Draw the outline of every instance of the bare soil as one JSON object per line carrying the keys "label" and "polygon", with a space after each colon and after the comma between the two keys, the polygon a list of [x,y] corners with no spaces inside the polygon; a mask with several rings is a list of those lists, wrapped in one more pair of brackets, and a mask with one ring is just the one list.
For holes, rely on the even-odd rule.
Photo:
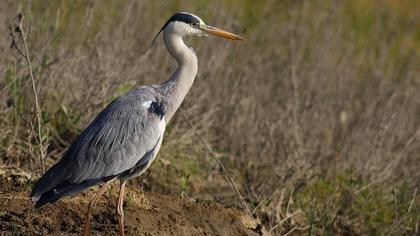
{"label": "bare soil", "polygon": [[[125,212],[125,231],[127,235],[257,235],[262,234],[259,224],[244,213],[236,209],[225,207],[221,204],[209,201],[200,201],[178,196],[166,196],[149,192],[144,193],[140,191],[128,188],[126,193]],[[28,181],[30,174],[11,168],[0,166],[0,235],[81,235],[87,205],[97,188],[89,190],[72,198],[66,198],[54,204],[49,204],[39,209],[35,209],[33,204],[28,197],[31,186]],[[117,235],[118,231],[116,213],[117,187],[114,183],[99,201],[93,213],[90,231],[91,235]]]}

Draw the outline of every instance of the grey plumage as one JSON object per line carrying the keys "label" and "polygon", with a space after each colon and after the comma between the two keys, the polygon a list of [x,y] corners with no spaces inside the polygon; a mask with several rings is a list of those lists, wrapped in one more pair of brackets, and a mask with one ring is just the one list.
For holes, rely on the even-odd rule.
{"label": "grey plumage", "polygon": [[36,208],[48,202],[54,202],[64,196],[75,194],[84,189],[103,181],[108,181],[116,177],[125,178],[131,177],[142,171],[150,162],[155,154],[155,149],[162,138],[164,126],[159,123],[164,122],[162,111],[155,112],[157,104],[161,104],[159,100],[159,95],[153,86],[143,86],[135,89],[117,98],[106,107],[79,136],[60,161],[50,168],[34,186],[31,195],[37,201]]}

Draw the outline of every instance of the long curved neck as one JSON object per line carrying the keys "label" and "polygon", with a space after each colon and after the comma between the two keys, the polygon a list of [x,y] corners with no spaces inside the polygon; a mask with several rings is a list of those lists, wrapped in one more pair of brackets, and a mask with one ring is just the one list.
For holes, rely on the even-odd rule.
{"label": "long curved neck", "polygon": [[160,89],[165,108],[165,120],[168,122],[172,117],[184,99],[192,85],[196,76],[198,68],[198,62],[197,58],[192,50],[186,46],[182,39],[182,37],[177,34],[170,32],[164,32],[164,41],[167,49],[172,56],[177,60],[178,64],[177,68],[168,81],[167,81],[160,86]]}

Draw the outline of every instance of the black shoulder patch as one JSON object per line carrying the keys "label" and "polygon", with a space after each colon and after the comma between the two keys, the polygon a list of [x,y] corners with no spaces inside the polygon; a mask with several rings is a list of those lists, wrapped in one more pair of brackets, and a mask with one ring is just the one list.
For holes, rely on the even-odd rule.
{"label": "black shoulder patch", "polygon": [[157,102],[153,101],[148,109],[148,112],[151,113],[155,114],[156,115],[161,119],[163,118],[164,114],[164,108],[163,103],[159,102]]}

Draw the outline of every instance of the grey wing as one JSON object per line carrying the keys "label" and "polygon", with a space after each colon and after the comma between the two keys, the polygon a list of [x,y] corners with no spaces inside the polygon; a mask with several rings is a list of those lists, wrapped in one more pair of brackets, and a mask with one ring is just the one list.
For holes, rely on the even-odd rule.
{"label": "grey wing", "polygon": [[107,106],[81,134],[58,163],[49,169],[34,186],[31,195],[31,196],[38,200],[44,194],[50,191],[57,192],[59,188],[65,189],[70,194],[80,191],[77,187],[87,188],[101,181],[105,181],[117,177],[132,168],[139,162],[144,162],[143,158],[148,158],[151,151],[155,151],[156,146],[162,138],[165,125],[161,123],[164,122],[163,115],[159,115],[150,111],[150,104],[157,100],[156,91],[150,87],[139,87],[120,97]]}

